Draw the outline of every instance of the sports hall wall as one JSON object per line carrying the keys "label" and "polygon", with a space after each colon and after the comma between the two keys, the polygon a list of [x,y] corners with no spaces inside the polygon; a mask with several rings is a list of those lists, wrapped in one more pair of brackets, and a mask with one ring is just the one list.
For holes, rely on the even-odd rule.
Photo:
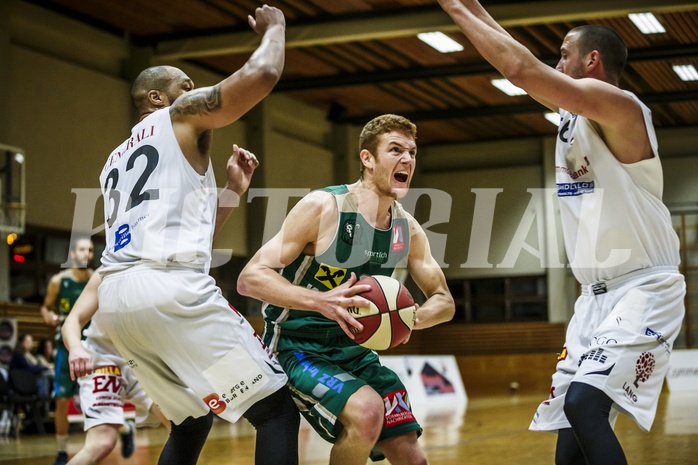
{"label": "sports hall wall", "polygon": [[[103,218],[97,193],[99,173],[109,152],[127,137],[134,120],[129,94],[131,78],[151,62],[123,38],[112,36],[28,4],[2,1],[0,7],[0,48],[0,143],[24,148],[27,157],[27,224],[68,231],[75,225],[98,232]],[[417,171],[410,197],[404,202],[427,229],[434,253],[449,278],[504,276],[523,274],[547,274],[551,322],[566,322],[570,315],[576,286],[565,266],[554,198],[547,190],[554,186],[552,160],[554,142],[551,137],[450,146],[419,146]],[[274,93],[238,122],[215,132],[212,159],[219,187],[224,183],[225,164],[234,142],[255,152],[261,161],[248,196],[213,243],[218,255],[246,257],[276,232],[289,208],[308,190],[335,183],[351,182],[359,176],[357,143],[360,127],[329,124],[325,112],[296,102],[286,95]],[[698,128],[658,132],[665,173],[665,200],[671,205],[695,205],[698,198]],[[166,63],[181,67],[199,87],[218,82],[221,77],[183,63]],[[8,292],[7,245],[0,243],[0,302]]]}

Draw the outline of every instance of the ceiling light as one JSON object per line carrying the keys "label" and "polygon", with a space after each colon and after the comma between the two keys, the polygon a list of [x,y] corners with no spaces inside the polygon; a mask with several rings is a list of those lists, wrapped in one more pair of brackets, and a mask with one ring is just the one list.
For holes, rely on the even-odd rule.
{"label": "ceiling light", "polygon": [[679,76],[681,80],[686,81],[698,81],[698,70],[691,64],[687,65],[673,65],[672,67],[675,73]]}
{"label": "ceiling light", "polygon": [[636,14],[629,14],[628,17],[637,27],[643,34],[651,34],[664,33],[667,31],[665,29],[658,20],[652,13],[638,13]]}
{"label": "ceiling light", "polygon": [[461,51],[465,48],[461,44],[457,42],[441,32],[429,32],[427,33],[421,33],[417,35],[418,38],[437,50],[442,53],[447,53]]}
{"label": "ceiling light", "polygon": [[544,117],[558,128],[561,119],[559,113],[553,112],[549,112],[544,114]]}
{"label": "ceiling light", "polygon": [[527,93],[526,91],[514,85],[506,79],[492,79],[491,83],[500,90],[510,96],[515,96],[526,95]]}

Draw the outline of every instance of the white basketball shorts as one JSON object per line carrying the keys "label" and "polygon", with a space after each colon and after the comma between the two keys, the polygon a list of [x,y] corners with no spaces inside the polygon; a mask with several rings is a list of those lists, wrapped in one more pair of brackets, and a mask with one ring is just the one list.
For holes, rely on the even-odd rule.
{"label": "white basketball shorts", "polygon": [[84,417],[84,427],[85,431],[95,426],[105,424],[124,425],[124,401],[128,402],[136,406],[136,423],[139,427],[148,426],[157,426],[161,423],[156,416],[150,413],[150,409],[153,403],[137,380],[135,375],[119,355],[98,353],[90,349],[86,340],[82,342],[93,356],[94,372],[78,379],[80,404]]}
{"label": "white basketball shorts", "polygon": [[575,303],[574,314],[567,328],[566,341],[553,376],[550,398],[540,404],[529,429],[539,431],[556,431],[570,426],[563,411],[565,395],[571,381],[586,383],[599,389],[613,399],[612,424],[619,411],[632,417],[643,431],[649,431],[654,419],[673,344],[681,328],[684,312],[685,278],[673,267],[654,267],[624,275],[607,282],[583,286],[582,294]]}
{"label": "white basketball shorts", "polygon": [[264,344],[244,317],[230,306],[210,276],[196,270],[180,269],[156,269],[144,266],[139,266],[105,276],[99,290],[99,300],[102,325],[116,347],[136,374],[142,386],[168,419],[178,425],[189,416],[197,418],[211,411],[227,421],[234,422],[253,404],[278,390],[286,384],[287,378],[277,360]]}

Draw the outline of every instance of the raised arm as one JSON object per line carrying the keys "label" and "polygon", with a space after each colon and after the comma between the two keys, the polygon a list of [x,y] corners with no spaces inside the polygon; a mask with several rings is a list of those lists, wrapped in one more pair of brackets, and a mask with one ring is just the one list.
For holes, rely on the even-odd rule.
{"label": "raised arm", "polygon": [[571,70],[564,73],[550,67],[536,58],[529,50],[502,30],[476,0],[438,0],[441,5],[484,58],[494,66],[501,74],[515,85],[525,90],[534,98],[549,107],[563,109],[594,121],[600,125],[602,136],[615,156],[623,163],[632,163],[652,156],[641,107],[632,97],[605,79],[604,65],[598,52],[593,51],[583,57],[568,57],[573,51],[567,41],[561,46],[561,58],[558,68],[562,70],[568,58],[579,58],[582,69],[578,71],[579,76],[574,76]]}
{"label": "raised arm", "polygon": [[413,329],[417,330],[431,327],[441,323],[449,321],[453,318],[455,311],[455,304],[447,285],[443,272],[431,253],[430,246],[424,231],[414,218],[410,216],[410,248],[408,260],[408,269],[411,277],[428,299],[418,308]]}
{"label": "raised arm", "polygon": [[69,359],[71,379],[75,380],[79,377],[92,373],[93,366],[92,361],[92,357],[82,344],[82,330],[87,323],[91,320],[98,308],[98,288],[101,282],[101,278],[99,272],[94,272],[77,300],[69,313],[62,326],[61,331],[65,345],[69,352]]}
{"label": "raised arm", "polygon": [[192,127],[197,134],[228,125],[236,121],[269,94],[280,78],[283,70],[285,57],[285,19],[282,12],[276,8],[265,5],[256,9],[254,18],[248,16],[248,21],[253,30],[262,36],[261,43],[242,67],[233,74],[214,86],[195,89],[178,98],[170,108],[173,124],[184,122]]}
{"label": "raised arm", "polygon": [[363,331],[363,326],[346,311],[347,307],[365,305],[365,299],[356,296],[357,293],[369,290],[369,286],[351,286],[356,280],[355,276],[337,288],[324,292],[295,285],[287,280],[278,272],[302,254],[314,255],[323,235],[333,234],[334,230],[328,226],[335,223],[337,213],[330,194],[325,192],[315,191],[303,198],[291,211],[285,220],[279,233],[261,247],[239,275],[237,288],[239,293],[266,302],[285,308],[318,312],[328,318],[338,322],[349,338],[354,338],[349,326]]}

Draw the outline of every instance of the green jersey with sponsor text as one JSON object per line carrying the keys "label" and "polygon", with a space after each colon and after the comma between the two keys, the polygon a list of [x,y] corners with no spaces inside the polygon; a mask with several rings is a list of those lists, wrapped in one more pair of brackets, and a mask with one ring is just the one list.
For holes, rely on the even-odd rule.
{"label": "green jersey with sponsor text", "polygon": [[[394,201],[391,207],[391,226],[385,230],[373,228],[358,211],[356,204],[346,185],[328,187],[322,189],[334,195],[339,214],[339,219],[334,239],[329,247],[318,256],[301,255],[281,271],[282,276],[294,284],[323,291],[331,290],[348,280],[352,272],[359,278],[366,275],[382,275],[400,278],[397,274],[406,272],[407,258],[409,250],[409,226],[406,214],[400,204]],[[336,322],[314,312],[282,308],[274,305],[266,304],[262,308],[265,320],[265,341],[274,350],[279,335],[310,338],[320,338],[333,337],[344,333]]]}

